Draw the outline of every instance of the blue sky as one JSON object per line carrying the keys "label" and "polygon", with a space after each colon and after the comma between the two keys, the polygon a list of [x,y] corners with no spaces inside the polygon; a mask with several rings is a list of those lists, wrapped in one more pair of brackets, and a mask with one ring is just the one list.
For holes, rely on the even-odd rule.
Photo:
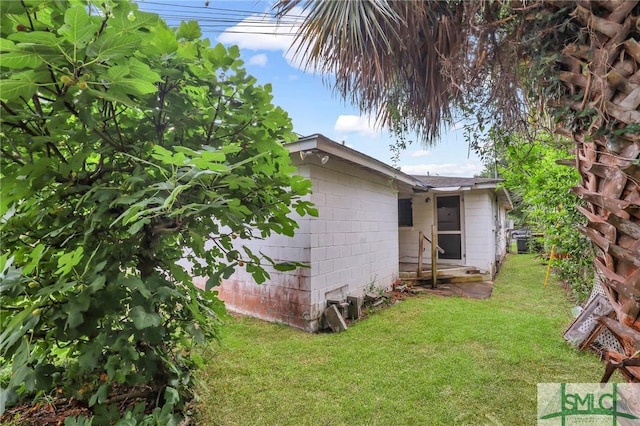
{"label": "blue sky", "polygon": [[[138,0],[141,9],[158,13],[173,27],[181,20],[198,20],[205,36],[213,43],[220,42],[226,45],[239,45],[247,71],[258,79],[259,84],[272,84],[274,103],[287,111],[292,119],[295,131],[303,135],[319,133],[389,164],[393,155],[389,147],[395,140],[386,129],[375,128],[372,121],[354,106],[334,94],[322,76],[303,69],[289,49],[293,40],[302,11],[298,9],[279,26],[268,15],[272,2],[264,1],[240,1],[200,0],[196,1]],[[396,165],[409,174],[433,174],[445,176],[472,176],[482,170],[482,163],[474,153],[469,151],[462,129],[450,128],[433,147],[424,147],[418,141],[411,144],[401,155]]]}

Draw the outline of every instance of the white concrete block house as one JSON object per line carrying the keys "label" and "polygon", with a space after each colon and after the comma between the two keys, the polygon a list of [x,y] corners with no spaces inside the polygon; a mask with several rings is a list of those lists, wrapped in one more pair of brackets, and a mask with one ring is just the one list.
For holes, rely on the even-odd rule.
{"label": "white concrete block house", "polygon": [[440,244],[445,250],[439,261],[476,267],[494,274],[506,251],[506,228],[505,211],[511,207],[507,192],[497,187],[499,180],[493,179],[410,176],[364,154],[316,134],[287,145],[298,173],[312,180],[313,192],[309,198],[318,207],[319,217],[297,218],[299,227],[294,237],[273,236],[265,240],[255,240],[242,242],[251,248],[261,251],[278,261],[297,261],[309,264],[311,268],[301,268],[288,272],[269,271],[271,279],[258,286],[244,270],[239,270],[219,287],[219,295],[230,311],[245,314],[311,331],[318,330],[327,299],[343,299],[350,295],[362,296],[367,288],[389,288],[399,276],[399,262],[417,262],[418,231],[430,232],[431,223],[438,219]]}

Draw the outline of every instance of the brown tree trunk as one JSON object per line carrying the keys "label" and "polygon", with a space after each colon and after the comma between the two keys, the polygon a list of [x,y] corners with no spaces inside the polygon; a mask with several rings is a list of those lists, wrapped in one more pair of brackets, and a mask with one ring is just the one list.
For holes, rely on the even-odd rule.
{"label": "brown tree trunk", "polygon": [[573,16],[588,29],[587,41],[581,45],[570,44],[564,47],[560,61],[568,67],[558,76],[572,92],[581,95],[582,100],[571,104],[572,110],[582,111],[588,108],[596,111],[595,118],[586,128],[561,129],[563,133],[573,138],[576,145],[576,165],[582,177],[581,185],[574,190],[589,206],[581,210],[590,221],[583,231],[597,248],[596,269],[601,276],[604,290],[616,314],[615,319],[601,319],[603,323],[621,343],[624,354],[610,348],[606,352],[608,362],[622,370],[623,375],[630,381],[640,381],[640,367],[624,365],[623,360],[637,357],[636,352],[640,347],[640,113],[640,42],[640,17],[631,14],[639,1],[576,2]]}

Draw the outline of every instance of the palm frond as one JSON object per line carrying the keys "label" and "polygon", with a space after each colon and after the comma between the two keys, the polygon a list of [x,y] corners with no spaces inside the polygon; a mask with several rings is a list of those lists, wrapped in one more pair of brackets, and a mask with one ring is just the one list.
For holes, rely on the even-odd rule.
{"label": "palm frond", "polygon": [[285,14],[300,4],[308,15],[297,37],[297,54],[308,67],[316,69],[335,78],[335,89],[344,99],[349,99],[366,112],[375,113],[382,124],[391,125],[394,120],[404,120],[432,143],[439,135],[442,124],[451,121],[451,105],[459,96],[459,92],[449,81],[442,69],[442,57],[449,57],[459,47],[460,39],[458,32],[461,22],[460,5],[435,1],[389,1],[377,0],[335,1],[299,1],[281,0],[275,7],[278,13]]}

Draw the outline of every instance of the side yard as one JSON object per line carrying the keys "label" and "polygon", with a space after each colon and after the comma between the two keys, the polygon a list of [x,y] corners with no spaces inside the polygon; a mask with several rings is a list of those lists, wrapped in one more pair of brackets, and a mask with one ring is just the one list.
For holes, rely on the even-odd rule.
{"label": "side yard", "polygon": [[605,369],[594,354],[574,351],[563,340],[561,334],[570,321],[571,304],[558,284],[552,280],[547,288],[543,288],[545,269],[533,255],[510,254],[496,280],[492,297],[488,301],[428,296],[407,299],[356,324],[343,334],[309,334],[287,327],[248,318],[229,319],[221,344],[213,344],[204,355],[208,362],[200,377],[202,384],[198,391],[201,396],[199,424],[207,425],[402,424],[536,424],[536,384],[543,382],[597,382]]}

